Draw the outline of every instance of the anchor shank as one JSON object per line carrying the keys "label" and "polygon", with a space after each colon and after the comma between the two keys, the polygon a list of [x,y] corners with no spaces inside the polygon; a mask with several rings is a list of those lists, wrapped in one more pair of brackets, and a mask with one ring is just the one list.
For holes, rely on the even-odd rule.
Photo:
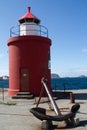
{"label": "anchor shank", "polygon": [[58,115],[62,115],[57,105],[50,92],[44,80],[44,78],[42,78],[42,83],[46,91],[50,101],[52,103],[54,110],[57,116]]}

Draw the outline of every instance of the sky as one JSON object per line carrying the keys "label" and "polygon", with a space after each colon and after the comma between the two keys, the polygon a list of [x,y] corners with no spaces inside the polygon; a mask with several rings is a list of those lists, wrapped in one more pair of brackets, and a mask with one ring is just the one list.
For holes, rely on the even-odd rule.
{"label": "sky", "polygon": [[49,32],[49,37],[52,41],[51,50],[51,73],[56,73],[61,77],[76,77],[82,75],[86,75],[87,77],[87,0],[20,0],[0,0],[0,76],[3,75],[9,75],[9,54],[8,49],[7,42],[10,37],[10,28],[18,24],[18,19],[24,15],[27,11],[27,7],[30,6],[31,8],[31,12],[41,20],[41,25],[43,25],[47,27]]}

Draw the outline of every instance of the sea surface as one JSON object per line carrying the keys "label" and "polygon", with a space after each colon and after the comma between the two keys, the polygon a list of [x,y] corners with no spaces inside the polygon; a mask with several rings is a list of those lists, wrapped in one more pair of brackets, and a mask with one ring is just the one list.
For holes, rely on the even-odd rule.
{"label": "sea surface", "polygon": [[[51,79],[51,85],[53,90],[65,90],[63,89],[68,90],[74,90],[83,89],[87,89],[87,77],[82,78],[78,77],[79,78],[57,78]],[[0,80],[0,88],[8,88],[9,84],[9,80]]]}
{"label": "sea surface", "polygon": [[0,78],[0,88],[8,88],[9,84],[9,80],[8,79],[2,80]]}
{"label": "sea surface", "polygon": [[52,84],[52,89],[55,90],[74,90],[83,89],[87,89],[87,77],[81,78],[82,77],[77,77],[75,78],[61,78],[53,79],[51,80]]}

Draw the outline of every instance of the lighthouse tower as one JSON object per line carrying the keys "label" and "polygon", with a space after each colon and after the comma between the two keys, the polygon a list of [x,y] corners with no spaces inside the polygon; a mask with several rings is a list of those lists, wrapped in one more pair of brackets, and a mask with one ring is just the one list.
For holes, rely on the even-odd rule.
{"label": "lighthouse tower", "polygon": [[17,21],[19,21],[19,25],[16,27],[12,27],[10,30],[10,38],[9,38],[7,43],[9,48],[9,84],[8,95],[11,96],[15,96],[19,94],[20,93],[26,93],[28,92],[34,95],[35,96],[39,96],[41,89],[42,86],[41,81],[42,77],[44,76],[47,78],[48,82],[48,86],[51,90],[51,79],[50,64],[49,66],[50,60],[50,51],[51,41],[48,37],[48,32],[47,28],[41,25],[40,24],[40,20],[30,12],[30,7],[28,7],[28,12],[22,17]]}

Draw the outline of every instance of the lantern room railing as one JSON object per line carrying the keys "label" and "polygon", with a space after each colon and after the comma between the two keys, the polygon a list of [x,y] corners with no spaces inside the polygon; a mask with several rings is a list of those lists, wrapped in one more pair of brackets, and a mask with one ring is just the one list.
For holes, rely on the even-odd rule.
{"label": "lantern room railing", "polygon": [[[22,32],[24,32],[25,30],[26,34],[24,35],[35,35],[41,36],[48,37],[48,30],[45,26],[32,24],[25,24],[22,26],[27,26],[27,25],[30,27],[26,28],[20,29],[22,25],[20,25],[14,26],[10,28],[10,37],[19,36],[23,36]],[[32,25],[36,26],[36,28],[34,28],[36,29],[32,28]],[[30,33],[32,32],[34,34],[29,34]],[[27,31],[29,33],[27,34]],[[37,32],[37,34],[34,33]]]}

